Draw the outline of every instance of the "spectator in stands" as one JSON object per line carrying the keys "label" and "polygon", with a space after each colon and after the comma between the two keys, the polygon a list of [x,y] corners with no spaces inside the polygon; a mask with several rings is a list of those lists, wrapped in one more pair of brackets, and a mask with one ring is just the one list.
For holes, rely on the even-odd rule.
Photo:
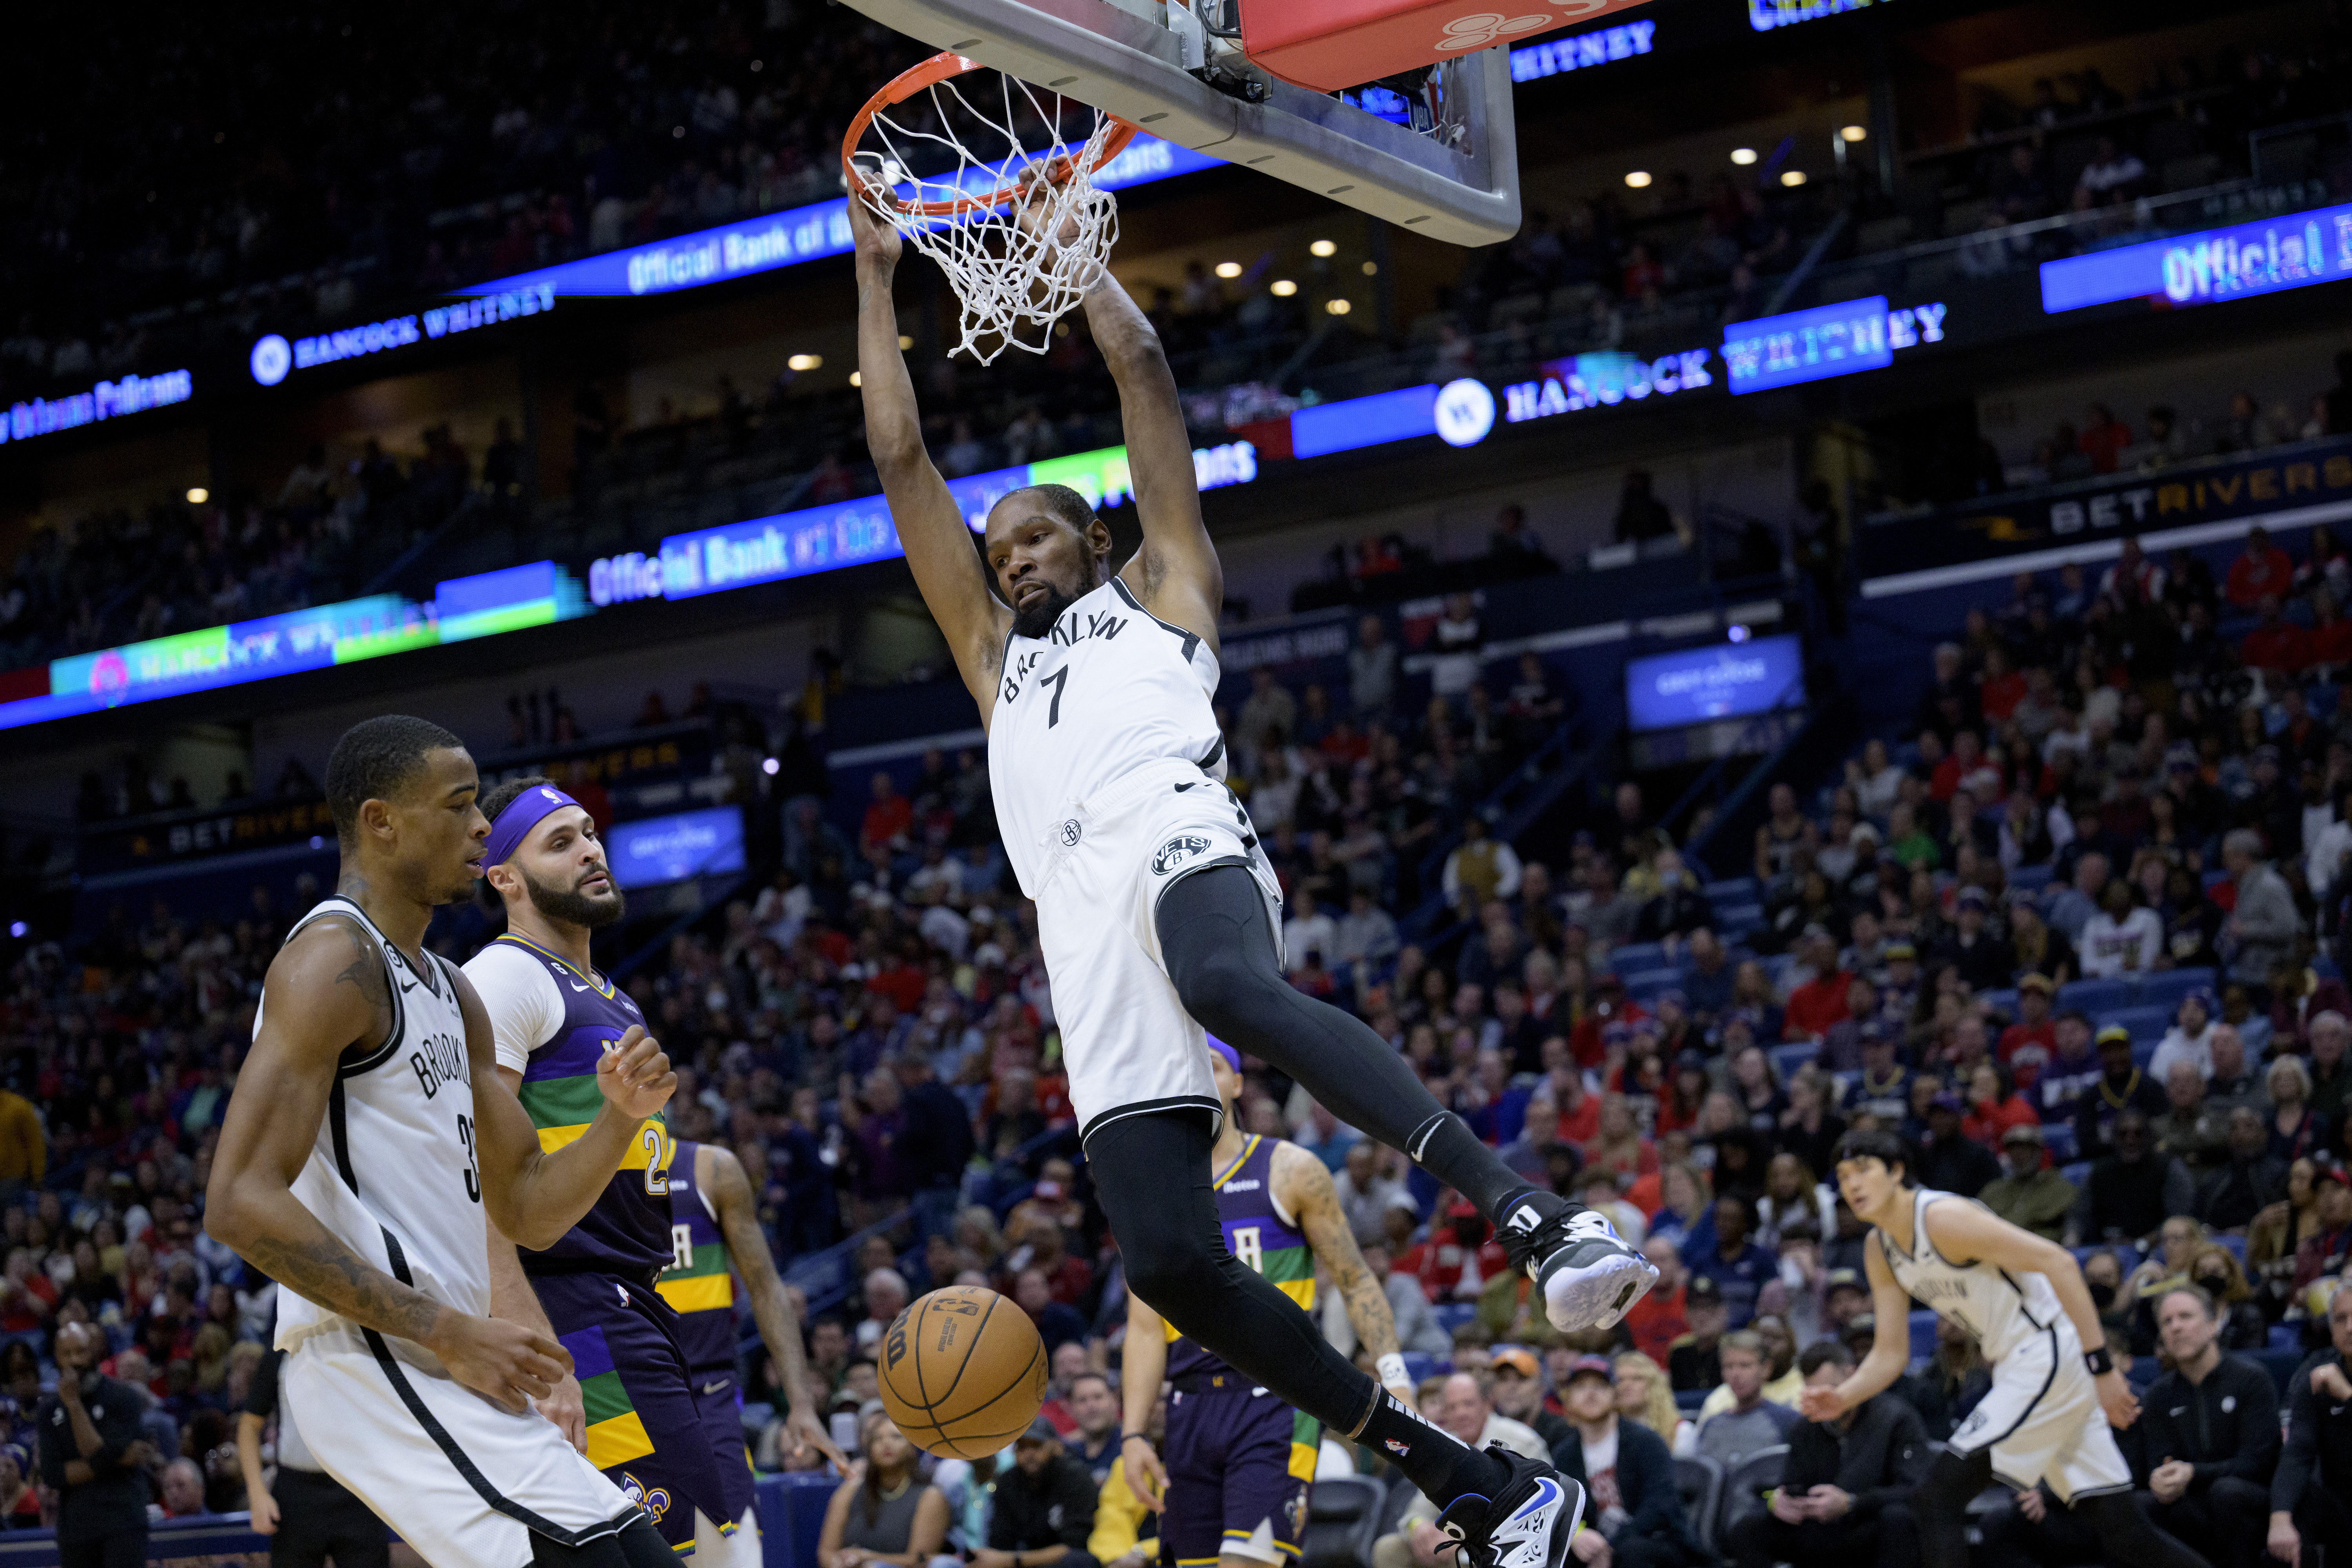
{"label": "spectator in stands", "polygon": [[1745,1329],[1755,1313],[1758,1296],[1765,1283],[1777,1276],[1779,1265],[1771,1254],[1749,1240],[1756,1226],[1754,1201],[1738,1192],[1721,1192],[1716,1199],[1712,1212],[1715,1234],[1712,1246],[1703,1247],[1685,1260],[1692,1279],[1707,1279],[1717,1287],[1732,1329]]}
{"label": "spectator in stands", "polygon": [[2150,1121],[2158,1152],[2182,1162],[2193,1178],[2200,1176],[2225,1160],[2229,1137],[2226,1119],[2206,1103],[2204,1080],[2193,1061],[2176,1060],[2166,1079],[2167,1110]]}
{"label": "spectator in stands", "polygon": [[30,1186],[38,1186],[47,1171],[47,1137],[33,1103],[18,1092],[19,1083],[12,1077],[0,1091],[0,1204],[15,1205]]}
{"label": "spectator in stands", "polygon": [[1496,1346],[1488,1359],[1489,1392],[1497,1413],[1528,1426],[1549,1448],[1574,1435],[1566,1418],[1547,1406],[1543,1369],[1533,1352],[1519,1344],[1507,1343]]}
{"label": "spectator in stands", "polygon": [[1798,957],[1810,970],[1811,976],[1790,991],[1783,1016],[1781,1037],[1790,1042],[1822,1040],[1831,1027],[1849,1016],[1852,975],[1838,967],[1839,947],[1835,938],[1825,927],[1815,925],[1806,927]]}
{"label": "spectator in stands", "polygon": [[2147,1478],[2156,1523],[2224,1568],[2254,1568],[2259,1562],[2273,1470],[2279,1457],[2278,1394],[2269,1373],[2256,1363],[2220,1349],[2221,1313],[2215,1300],[2200,1287],[2184,1284],[2166,1291],[2157,1302],[2158,1329],[2171,1368],[2151,1386],[2143,1403],[2147,1451],[2159,1459]]}
{"label": "spectator in stands", "polygon": [[1523,867],[1515,850],[1507,843],[1490,837],[1487,823],[1480,813],[1473,812],[1464,820],[1462,842],[1447,856],[1443,871],[1443,887],[1448,901],[1469,919],[1477,908],[1496,898],[1508,900],[1517,892]]}
{"label": "spectator in stands", "polygon": [[2110,1152],[2112,1134],[2117,1117],[2129,1109],[2150,1118],[2162,1112],[2167,1104],[2162,1090],[2134,1063],[2131,1036],[2125,1026],[2111,1024],[2100,1027],[2096,1038],[2099,1076],[2082,1092],[2075,1115],[2076,1158],[2095,1161]]}
{"label": "spectator in stands", "polygon": [[1689,1331],[1671,1343],[1667,1363],[1670,1383],[1675,1394],[1709,1392],[1724,1381],[1720,1359],[1721,1345],[1728,1326],[1728,1314],[1720,1288],[1712,1277],[1692,1273],[1685,1284],[1685,1310]]}
{"label": "spectator in stands", "polygon": [[1366,615],[1358,622],[1356,641],[1349,656],[1349,689],[1351,711],[1366,720],[1386,716],[1394,708],[1399,668],[1396,646],[1388,639],[1386,623],[1377,615]]}
{"label": "spectator in stands", "polygon": [[2053,1242],[2063,1237],[2068,1215],[2079,1195],[2074,1185],[2046,1162],[2043,1134],[2039,1123],[2023,1123],[2008,1128],[2001,1139],[2004,1174],[1988,1183],[1976,1195],[1996,1215]]}
{"label": "spectator in stands", "polygon": [[2265,1075],[2265,1086],[2272,1106],[2269,1131],[2269,1152],[2288,1163],[2305,1157],[2323,1157],[2329,1147],[2327,1119],[2310,1107],[2312,1081],[2300,1058],[2284,1054],[2273,1058]]}
{"label": "spectator in stands", "polygon": [[1926,1137],[1922,1142],[1919,1178],[1922,1185],[1973,1198],[2002,1173],[2000,1160],[1988,1148],[1965,1135],[1962,1130],[1963,1105],[1959,1098],[1948,1092],[1937,1092],[1927,1108]]}
{"label": "spectator in stands", "polygon": [[2200,1181],[2192,1214],[2211,1230],[2243,1232],[2260,1212],[2287,1198],[2288,1162],[2269,1152],[2269,1134],[2260,1111],[2250,1104],[2238,1104],[2227,1112],[2227,1142],[2223,1159]]}
{"label": "spectator in stands", "polygon": [[1098,1568],[1086,1549],[1095,1519],[1097,1489],[1086,1466],[1066,1450],[1052,1425],[1040,1416],[1014,1441],[1012,1470],[998,1473],[985,1547],[970,1554],[972,1568]]}
{"label": "spectator in stands", "polygon": [[2352,1552],[2352,1289],[2340,1289],[2330,1299],[2326,1319],[2330,1345],[2299,1367],[2286,1388],[2285,1442],[2271,1483],[2266,1545],[2269,1555],[2286,1564],[2315,1562],[2322,1552],[2331,1563]]}
{"label": "spectator in stands", "polygon": [[2285,879],[2263,858],[2263,837],[2248,828],[2231,831],[2223,839],[2221,860],[2237,891],[2235,906],[2224,927],[2225,937],[2237,950],[2229,969],[2230,975],[2253,991],[2267,985],[2273,971],[2281,960],[2290,958],[2303,925]]}
{"label": "spectator in stands", "polygon": [[1045,1269],[1034,1266],[1020,1269],[1015,1277],[1014,1299],[1035,1324],[1049,1353],[1066,1343],[1085,1342],[1088,1332],[1087,1319],[1073,1307],[1056,1299]]}
{"label": "spectator in stands", "polygon": [[1584,1354],[1570,1362],[1561,1397],[1571,1428],[1552,1442],[1551,1458],[1562,1474],[1584,1486],[1588,1499],[1585,1531],[1607,1546],[1605,1552],[1570,1543],[1570,1552],[1584,1564],[1602,1561],[1627,1568],[1677,1568],[1702,1556],[1686,1521],[1667,1440],[1640,1423],[1620,1420],[1614,1367],[1604,1356]]}
{"label": "spectator in stands", "polygon": [[2189,993],[2179,1005],[2173,1025],[2158,1047],[2147,1071],[2159,1083],[2168,1082],[2172,1065],[2184,1059],[2194,1066],[2202,1079],[2212,1077],[2211,1040],[2218,1006],[2211,992],[2201,987]]}
{"label": "spectator in stands", "polygon": [[[1744,1517],[1731,1533],[1732,1560],[1742,1568],[1764,1568],[1780,1560],[1846,1568],[1916,1561],[1918,1531],[1906,1499],[1924,1477],[1931,1452],[1918,1414],[1893,1394],[1883,1394],[1826,1423],[1798,1421],[1789,1434],[1789,1452],[1779,1488],[1767,1510]],[[1855,1363],[1852,1352],[1837,1340],[1824,1340],[1808,1348],[1798,1363],[1808,1385],[1831,1386],[1851,1373]]]}
{"label": "spectator in stands", "polygon": [[2267,529],[2258,524],[2248,531],[2240,552],[2231,562],[2225,579],[2224,595],[2229,604],[2241,612],[2254,612],[2265,598],[2282,599],[2292,591],[2294,570],[2289,556],[2273,543]]}
{"label": "spectator in stands", "polygon": [[2312,1110],[2326,1119],[2330,1126],[2341,1126],[2352,1103],[2352,1061],[2347,1061],[2347,1050],[2352,1048],[2352,1019],[2331,1008],[2315,1013],[2308,1021],[2309,1060],[2307,1073],[2310,1082],[2309,1101]]}
{"label": "spectator in stands", "polygon": [[2148,1116],[2137,1109],[2126,1109],[2114,1121],[2114,1152],[2096,1161],[2069,1221],[2068,1246],[2081,1246],[2095,1240],[2138,1240],[2156,1234],[2168,1215],[2189,1214],[2194,1201],[2194,1184],[2182,1163],[2155,1151]]}
{"label": "spectator in stands", "polygon": [[2315,1169],[2313,1176],[2315,1228],[2294,1250],[2292,1276],[2293,1289],[2298,1296],[2325,1274],[2336,1271],[2352,1253],[2352,1172],[2333,1164]]}
{"label": "spectator in stands", "polygon": [[1801,1419],[1793,1409],[1763,1398],[1769,1361],[1762,1340],[1753,1332],[1743,1331],[1726,1335],[1721,1342],[1722,1384],[1730,1394],[1730,1405],[1701,1421],[1697,1436],[1697,1453],[1716,1460],[1728,1471],[1748,1455],[1784,1442]]}

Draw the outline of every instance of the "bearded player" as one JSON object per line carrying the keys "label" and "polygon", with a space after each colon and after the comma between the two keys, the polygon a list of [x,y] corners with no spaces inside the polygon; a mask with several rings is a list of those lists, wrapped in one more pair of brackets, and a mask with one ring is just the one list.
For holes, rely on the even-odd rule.
{"label": "bearded player", "polygon": [[[550,1247],[522,1252],[493,1235],[494,1310],[501,1317],[553,1332],[578,1367],[542,1407],[603,1472],[645,1508],[671,1550],[746,1568],[760,1568],[761,1552],[748,1468],[720,1462],[680,1338],[677,1313],[655,1284],[674,1256],[668,1173],[675,1147],[664,1117],[647,1119],[585,1216]],[[481,801],[490,823],[483,873],[504,902],[509,928],[464,966],[489,1016],[499,1086],[526,1112],[542,1147],[561,1148],[580,1135],[593,1095],[593,1066],[606,1043],[643,1022],[637,1004],[592,966],[591,933],[620,919],[625,905],[590,813],[546,779],[532,777],[497,785]]]}
{"label": "bearded player", "polygon": [[[1148,1443],[1121,1444],[1127,1479],[1135,1496],[1163,1514],[1160,1536],[1177,1568],[1259,1568],[1298,1557],[1320,1440],[1320,1425],[1163,1323],[1159,1314],[1130,1291],[1122,1383],[1126,1432],[1146,1428],[1166,1381],[1170,1388],[1164,1467]],[[1224,1113],[1212,1152],[1212,1185],[1227,1251],[1307,1310],[1314,1310],[1318,1264],[1327,1270],[1388,1392],[1409,1405],[1412,1395],[1388,1299],[1360,1257],[1327,1167],[1312,1153],[1288,1142],[1242,1132],[1234,1111],[1244,1080],[1233,1047],[1212,1037],[1210,1066]]]}
{"label": "bearded player", "polygon": [[250,1049],[225,1117],[207,1192],[206,1230],[280,1284],[277,1332],[283,1396],[316,1460],[437,1568],[659,1568],[672,1554],[637,1506],[530,1408],[572,1370],[565,1348],[542,1331],[493,1316],[488,1224],[535,1247],[553,1244],[585,1215],[677,1084],[667,1059],[640,1026],[615,1031],[589,1061],[577,1135],[551,1151],[495,1076],[491,1026],[470,983],[422,943],[435,907],[470,896],[488,834],[474,762],[453,733],[414,717],[384,716],[355,725],[333,747],[325,778],[342,860],[336,891],[299,921],[269,966]]}
{"label": "bearded player", "polygon": [[2043,1483],[2096,1532],[2109,1560],[2140,1568],[2197,1568],[2202,1559],[2151,1522],[2133,1502],[2133,1477],[2112,1431],[2137,1419],[2138,1404],[2108,1356],[2097,1311],[2073,1256],[2057,1245],[2002,1220],[1974,1200],[1915,1185],[1909,1147],[1894,1133],[1863,1129],[1844,1134],[1836,1148],[1838,1189],[1856,1215],[1874,1228],[1864,1250],[1876,1326],[1872,1350],[1853,1373],[1838,1384],[1803,1389],[1799,1406],[1811,1421],[1828,1422],[1891,1386],[1908,1363],[1910,1307],[1914,1300],[1975,1336],[1992,1370],[1992,1386],[1930,1465],[1910,1502],[1918,1521],[1922,1568],[1966,1568],[1966,1506],[1995,1479],[2019,1492]]}
{"label": "bearded player", "polygon": [[1562,1561],[1583,1500],[1549,1468],[1494,1449],[1479,1454],[1421,1419],[1333,1349],[1297,1304],[1223,1245],[1210,1163],[1222,1116],[1202,1026],[1300,1082],[1337,1116],[1411,1156],[1478,1205],[1543,1291],[1549,1319],[1567,1330],[1614,1322],[1657,1275],[1601,1218],[1527,1184],[1433,1100],[1402,1058],[1366,1025],[1286,985],[1278,948],[1279,890],[1244,812],[1223,784],[1223,745],[1213,710],[1222,572],[1201,518],[1191,450],[1175,385],[1152,326],[1108,271],[1084,300],[1087,323],[1118,387],[1142,547],[1114,574],[1109,531],[1081,495],[1062,486],[1026,487],[996,500],[979,545],[926,451],[890,291],[901,240],[854,195],[862,389],[868,442],[908,562],[988,728],[991,782],[1003,840],[1024,892],[1034,900],[1081,1138],[1134,1292],[1185,1337],[1306,1415],[1387,1455],[1441,1508],[1440,1521],[1484,1568],[1504,1552],[1532,1568]]}

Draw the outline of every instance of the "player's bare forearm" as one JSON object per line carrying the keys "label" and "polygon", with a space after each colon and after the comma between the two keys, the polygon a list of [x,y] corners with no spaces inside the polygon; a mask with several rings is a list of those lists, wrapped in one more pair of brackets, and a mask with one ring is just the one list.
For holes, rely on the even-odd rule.
{"label": "player's bare forearm", "polygon": [[712,1195],[719,1226],[738,1274],[742,1278],[762,1340],[776,1363],[791,1409],[813,1411],[800,1325],[790,1299],[778,1274],[756,1211],[756,1201],[740,1161],[728,1151],[706,1144],[698,1153],[710,1159],[709,1178],[698,1184]]}
{"label": "player's bare forearm", "polygon": [[1122,1433],[1146,1431],[1160,1397],[1167,1366],[1167,1344],[1164,1322],[1156,1310],[1130,1292],[1127,1332],[1123,1349],[1121,1384],[1123,1415]]}
{"label": "player's bare forearm", "polygon": [[262,1418],[250,1413],[241,1411],[238,1415],[236,1439],[240,1472],[249,1494],[265,1494],[268,1490],[261,1463],[260,1436],[265,1424]]}
{"label": "player's bare forearm", "polygon": [[1339,1205],[1330,1173],[1320,1160],[1301,1151],[1296,1163],[1286,1158],[1275,1173],[1284,1199],[1296,1214],[1316,1259],[1328,1270],[1360,1344],[1376,1359],[1399,1352],[1399,1342],[1391,1309],[1383,1289],[1364,1262]]}
{"label": "player's bare forearm", "polygon": [[521,1267],[516,1245],[492,1225],[487,1227],[490,1296],[490,1315],[553,1335],[552,1325]]}
{"label": "player's bare forearm", "polygon": [[254,1216],[258,1232],[227,1244],[262,1272],[300,1296],[365,1328],[421,1343],[429,1343],[446,1308],[361,1258],[317,1220],[289,1191],[276,1196],[247,1197],[245,1211]]}

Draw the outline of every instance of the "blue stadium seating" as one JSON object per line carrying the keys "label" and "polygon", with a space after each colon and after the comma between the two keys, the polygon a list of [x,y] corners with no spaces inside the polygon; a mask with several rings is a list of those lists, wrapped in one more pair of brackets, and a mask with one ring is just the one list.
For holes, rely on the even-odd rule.
{"label": "blue stadium seating", "polygon": [[2094,1015],[2099,1027],[2120,1024],[2129,1030],[2135,1041],[2148,1040],[2159,1042],[2171,1025],[2172,1008],[2163,1006],[2126,1005],[2103,1009]]}
{"label": "blue stadium seating", "polygon": [[2246,1243],[2242,1235],[2226,1233],[2210,1237],[2213,1242],[2231,1253],[2242,1267],[2244,1261]]}
{"label": "blue stadium seating", "polygon": [[2084,980],[2071,983],[2059,990],[2057,1003],[2060,1009],[2079,1009],[2092,1016],[2128,1006],[2132,1004],[2135,988],[2129,982],[2117,980]]}
{"label": "blue stadium seating", "polygon": [[1609,955],[1609,966],[1617,974],[1629,977],[1635,973],[1657,969],[1667,963],[1664,944],[1654,942],[1622,944],[1612,949]]}
{"label": "blue stadium seating", "polygon": [[1784,1082],[1805,1066],[1814,1060],[1819,1053],[1818,1047],[1809,1041],[1770,1047],[1766,1054]]}
{"label": "blue stadium seating", "polygon": [[2070,1121],[2043,1123],[2044,1146],[2051,1159],[2063,1166],[2071,1167],[2077,1152],[2074,1126]]}
{"label": "blue stadium seating", "polygon": [[[2088,1179],[2092,1167],[2091,1162],[2084,1160],[2066,1163],[2061,1166],[2060,1174],[2079,1187]],[[2078,1248],[2077,1254],[2078,1259],[2084,1254]]]}
{"label": "blue stadium seating", "polygon": [[1475,1315],[1475,1304],[1465,1302],[1450,1302],[1434,1305],[1432,1310],[1433,1319],[1450,1335],[1472,1321]]}
{"label": "blue stadium seating", "polygon": [[1429,1376],[1450,1373],[1453,1369],[1450,1359],[1435,1357],[1423,1352],[1405,1352],[1402,1355],[1406,1374],[1416,1386]]}
{"label": "blue stadium seating", "polygon": [[2216,988],[2216,973],[2211,968],[2189,968],[2152,973],[2142,979],[2139,985],[2139,1002],[2144,1005],[2161,1005],[2177,1010],[2179,1000],[2193,990]]}
{"label": "blue stadium seating", "polygon": [[2008,883],[2012,888],[2038,894],[2051,883],[2053,873],[2050,865],[2021,866],[2009,874]]}
{"label": "blue stadium seating", "polygon": [[2018,1010],[2018,992],[2013,988],[1982,993],[1981,997],[1995,1012],[2014,1018]]}
{"label": "blue stadium seating", "polygon": [[1675,968],[1649,968],[1629,973],[1621,968],[1618,972],[1622,979],[1627,996],[1633,1001],[1648,1003],[1666,990],[1680,987],[1684,977],[1683,971]]}

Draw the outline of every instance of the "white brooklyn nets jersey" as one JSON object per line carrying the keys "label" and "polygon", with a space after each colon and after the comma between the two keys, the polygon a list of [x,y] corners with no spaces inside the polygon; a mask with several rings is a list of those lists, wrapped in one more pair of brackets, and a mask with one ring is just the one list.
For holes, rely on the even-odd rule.
{"label": "white brooklyn nets jersey", "polygon": [[[296,932],[329,913],[355,921],[381,957],[387,977],[394,1024],[383,1043],[373,1049],[351,1048],[341,1065],[310,1155],[289,1190],[320,1223],[361,1257],[435,1300],[472,1315],[487,1315],[489,1309],[486,1223],[474,1151],[474,1108],[465,1027],[455,969],[428,952],[420,970],[348,900],[331,897],[295,926]],[[346,1327],[345,1320],[285,1288],[279,1293],[277,1343],[289,1350],[323,1329]]]}
{"label": "white brooklyn nets jersey", "polygon": [[1141,766],[1161,761],[1189,762],[1218,780],[1224,776],[1223,744],[1210,700],[1219,680],[1218,661],[1200,637],[1152,616],[1116,575],[1066,608],[1044,639],[1009,634],[987,745],[993,799],[1007,855],[1025,895],[1037,898],[1075,804],[1097,799],[1111,785]]}
{"label": "white brooklyn nets jersey", "polygon": [[1975,1202],[1943,1192],[1921,1188],[1914,1194],[1913,1253],[1906,1253],[1884,1228],[1877,1234],[1895,1280],[1922,1305],[1959,1324],[1977,1339],[1987,1361],[1997,1363],[2028,1342],[2068,1322],[2049,1279],[2036,1271],[2016,1274],[1982,1260],[1957,1263],[1938,1254],[1927,1234],[1926,1215],[1928,1205],[1945,1198],[1958,1203]]}

